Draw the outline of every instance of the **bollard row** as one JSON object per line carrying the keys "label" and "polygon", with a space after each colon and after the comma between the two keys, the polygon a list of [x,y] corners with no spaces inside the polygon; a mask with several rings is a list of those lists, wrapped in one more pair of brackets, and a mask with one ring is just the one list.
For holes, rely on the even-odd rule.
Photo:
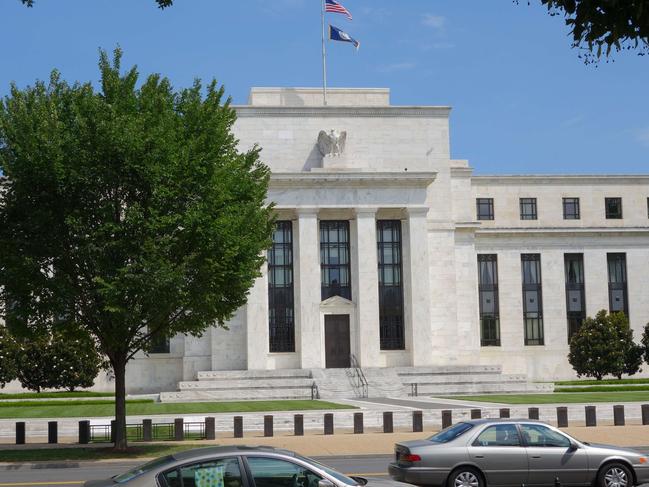
{"label": "bollard row", "polygon": [[[208,440],[216,440],[216,421],[214,417],[206,417],[203,423],[185,423],[184,418],[176,418],[173,423],[154,424],[151,419],[144,419],[141,425],[128,425],[127,428],[138,428],[139,434],[135,440],[147,442],[159,439],[182,441],[190,435]],[[114,441],[115,421],[111,421],[111,426],[92,426],[88,420],[78,422],[78,444],[86,444],[96,441]],[[568,407],[560,406],[556,408],[556,422],[559,428],[569,427]],[[597,410],[595,406],[585,406],[584,413],[586,427],[597,427]],[[626,422],[624,405],[613,405],[613,425],[622,427]],[[59,442],[58,422],[50,420],[47,424],[47,435],[48,443],[55,444]],[[387,433],[394,433],[394,413],[389,411],[382,414],[382,432]],[[424,432],[423,411],[412,411],[412,432]],[[26,443],[26,422],[15,422],[15,441],[18,445]],[[353,416],[353,434],[364,434],[364,412],[355,412]],[[334,413],[325,413],[323,417],[323,434],[334,435]],[[274,437],[274,415],[264,415],[263,420],[264,437]],[[233,416],[233,437],[242,439],[244,435],[243,416]],[[295,413],[293,431],[295,436],[304,436],[304,415]],[[446,428],[453,424],[453,410],[441,410],[441,427]],[[641,409],[641,420],[643,425],[649,425],[649,404],[642,404]],[[528,419],[539,420],[539,407],[529,407]],[[484,415],[480,409],[471,409],[470,414],[471,419],[479,419]],[[499,418],[510,418],[510,408],[499,408]],[[170,433],[167,437],[161,438],[156,431],[167,428]],[[103,428],[99,434],[93,432],[93,428]]]}

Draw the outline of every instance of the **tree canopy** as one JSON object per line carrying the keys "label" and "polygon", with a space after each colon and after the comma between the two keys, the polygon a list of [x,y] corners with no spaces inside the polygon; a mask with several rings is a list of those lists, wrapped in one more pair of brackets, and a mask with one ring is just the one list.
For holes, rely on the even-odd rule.
{"label": "tree canopy", "polygon": [[122,74],[120,68],[122,52],[117,48],[111,61],[104,50],[100,54],[101,89],[96,92],[90,83],[67,84],[55,70],[48,83],[39,81],[23,90],[12,84],[10,95],[0,102],[0,166],[6,177],[0,206],[0,311],[10,329],[80,329],[95,338],[114,371],[116,392],[116,447],[125,449],[125,365],[137,352],[148,348],[151,337],[171,337],[177,334],[201,335],[211,324],[223,325],[246,300],[248,291],[259,274],[264,250],[271,245],[272,209],[266,202],[270,171],[260,160],[257,146],[241,154],[231,130],[237,116],[215,80],[205,87],[197,80],[191,88],[175,91],[167,78],[152,74],[138,87],[138,70],[134,67]]}
{"label": "tree canopy", "polygon": [[613,50],[618,51],[625,49],[638,49],[638,54],[647,54],[649,50],[649,0],[540,0],[542,4],[546,6],[550,15],[563,15],[572,37],[573,47],[586,49],[588,53],[584,56],[588,62],[598,59],[604,56],[608,57]]}

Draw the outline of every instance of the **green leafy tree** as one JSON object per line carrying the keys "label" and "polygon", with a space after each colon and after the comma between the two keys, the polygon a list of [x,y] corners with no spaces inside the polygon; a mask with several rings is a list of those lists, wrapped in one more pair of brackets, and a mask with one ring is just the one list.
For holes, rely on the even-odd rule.
{"label": "green leafy tree", "polygon": [[641,338],[641,342],[644,349],[643,351],[644,353],[644,358],[645,362],[649,364],[649,323],[647,323],[644,328],[643,334]]}
{"label": "green leafy tree", "polygon": [[563,15],[565,19],[565,24],[569,27],[573,42],[573,47],[585,49],[589,52],[584,57],[587,62],[591,62],[604,56],[608,57],[613,50],[618,51],[625,49],[637,49],[639,54],[646,54],[649,50],[649,0],[540,0],[542,5],[546,6],[551,16]]}
{"label": "green leafy tree", "polygon": [[16,338],[15,361],[17,369],[17,377],[23,388],[40,393],[43,389],[53,389],[57,388],[58,372],[53,366],[52,357],[52,349],[50,341],[50,337],[45,335],[39,336],[31,335],[33,336]]}
{"label": "green leafy tree", "polygon": [[66,389],[71,392],[81,388],[91,388],[102,367],[102,359],[97,350],[95,341],[89,336],[83,333],[72,335],[58,333],[52,338],[50,356],[53,371],[57,374],[54,387],[58,389]]}
{"label": "green leafy tree", "polygon": [[621,321],[626,319],[623,313],[607,314],[606,310],[602,310],[593,318],[588,317],[584,320],[581,327],[573,336],[570,342],[570,351],[568,357],[569,362],[573,367],[578,376],[594,377],[598,380],[609,374],[613,374],[625,369],[627,346],[620,338],[619,325]]}
{"label": "green leafy tree", "polygon": [[6,384],[16,379],[17,377],[17,373],[15,361],[15,343],[5,326],[0,325],[0,388],[4,388]]}
{"label": "green leafy tree", "polygon": [[616,343],[623,351],[624,355],[624,359],[620,367],[610,372],[620,380],[624,374],[629,375],[633,375],[639,371],[642,363],[643,348],[635,343],[633,337],[633,331],[630,327],[628,319],[624,313],[619,312],[617,313],[612,313],[609,317],[610,324],[617,335],[617,339]]}
{"label": "green leafy tree", "polygon": [[0,103],[0,167],[7,177],[0,213],[0,285],[3,303],[13,303],[0,309],[9,327],[82,330],[94,338],[115,375],[115,448],[125,450],[125,371],[127,362],[139,351],[148,349],[151,337],[171,337],[179,333],[200,336],[210,325],[223,325],[243,304],[264,260],[263,251],[271,245],[272,208],[266,201],[270,170],[259,161],[259,148],[240,153],[231,130],[237,115],[214,80],[204,88],[198,80],[191,88],[175,91],[168,79],[152,74],[138,87],[137,68],[120,73],[121,50],[115,50],[112,62],[103,50],[100,55],[101,88],[97,93],[90,83],[68,85],[55,70],[48,83],[39,82],[24,90],[12,85],[11,94]]}

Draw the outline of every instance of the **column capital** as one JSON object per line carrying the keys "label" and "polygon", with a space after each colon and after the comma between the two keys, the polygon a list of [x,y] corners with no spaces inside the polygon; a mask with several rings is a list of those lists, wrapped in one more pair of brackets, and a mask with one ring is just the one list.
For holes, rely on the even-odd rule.
{"label": "column capital", "polygon": [[412,217],[426,217],[429,211],[429,207],[406,207],[406,212],[409,218]]}
{"label": "column capital", "polygon": [[370,217],[374,218],[375,217],[378,210],[378,208],[374,207],[360,207],[358,208],[354,208],[353,211],[355,216],[360,217],[358,216],[365,217]]}
{"label": "column capital", "polygon": [[302,217],[306,217],[313,216],[317,217],[319,210],[318,208],[314,207],[297,207],[299,208],[295,208],[295,213],[297,214],[298,218]]}

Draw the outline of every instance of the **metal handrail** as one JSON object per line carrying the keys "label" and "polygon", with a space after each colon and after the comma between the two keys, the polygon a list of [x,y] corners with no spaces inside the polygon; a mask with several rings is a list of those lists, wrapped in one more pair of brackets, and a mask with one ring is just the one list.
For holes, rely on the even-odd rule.
{"label": "metal handrail", "polygon": [[361,390],[361,397],[368,398],[368,382],[354,354],[350,354],[350,364],[359,383]]}

